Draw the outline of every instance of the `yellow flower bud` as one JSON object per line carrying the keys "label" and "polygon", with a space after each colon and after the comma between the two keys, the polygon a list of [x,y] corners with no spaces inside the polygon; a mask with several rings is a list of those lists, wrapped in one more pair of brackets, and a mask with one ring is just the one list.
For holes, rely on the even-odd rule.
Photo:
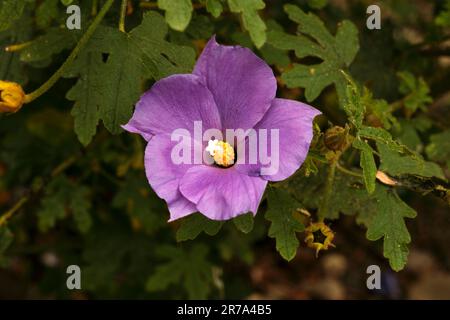
{"label": "yellow flower bud", "polygon": [[328,250],[329,247],[334,247],[334,243],[333,245],[332,242],[334,238],[334,234],[332,230],[328,226],[322,222],[318,222],[312,223],[305,229],[306,238],[305,236],[305,241],[308,247],[312,248],[316,250],[316,258],[320,250]]}
{"label": "yellow flower bud", "polygon": [[22,106],[24,102],[25,98],[25,94],[22,88],[19,84],[11,82],[4,81],[0,81],[0,113],[4,113],[11,112],[13,113],[18,111]]}

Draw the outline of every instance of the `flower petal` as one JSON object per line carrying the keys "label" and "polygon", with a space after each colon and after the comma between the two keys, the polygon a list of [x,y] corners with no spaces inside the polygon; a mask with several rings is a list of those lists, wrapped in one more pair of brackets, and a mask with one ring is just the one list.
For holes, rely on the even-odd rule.
{"label": "flower petal", "polygon": [[248,129],[253,127],[263,116],[269,107],[272,101],[275,97],[277,86],[276,80],[270,67],[249,49],[238,46],[227,46],[219,45],[213,37],[208,43],[198,60],[193,73],[200,76],[213,95],[221,116],[222,126],[225,129]]}
{"label": "flower petal", "polygon": [[202,165],[190,167],[183,177],[180,184],[180,191],[187,199],[196,204],[198,211],[213,220],[227,220],[242,214],[250,212],[256,213],[267,183],[267,181],[259,177],[251,177],[241,173],[234,168],[225,169],[212,166]]}
{"label": "flower petal", "polygon": [[152,88],[143,95],[137,104],[133,115],[129,123],[122,127],[128,131],[141,134],[148,140],[153,135],[163,133],[170,134],[177,129],[187,129],[192,135],[194,128],[194,121],[202,121],[203,130],[212,128],[221,130],[220,116],[212,94],[200,80],[196,75],[186,74],[180,74],[167,77],[155,83]]}
{"label": "flower petal", "polygon": [[[171,141],[170,135],[161,134],[152,137],[147,146],[145,152],[145,169],[147,178],[151,186],[158,196],[167,202],[170,213],[170,221],[172,221],[190,214],[197,211],[195,205],[184,197],[179,190],[179,186],[180,180],[187,170],[193,166],[189,164],[175,164],[172,159],[171,155],[174,147],[178,142]],[[193,148],[188,144],[188,140],[182,140],[186,142],[186,148]]]}
{"label": "flower petal", "polygon": [[[257,134],[261,134],[261,129],[267,129],[267,151],[262,152],[258,147],[258,164],[246,164],[236,165],[239,171],[253,176],[258,175],[267,180],[272,181],[280,181],[286,179],[298,170],[306,158],[313,135],[313,123],[314,117],[320,114],[320,111],[306,104],[294,100],[282,99],[276,98],[273,102],[271,107],[260,122],[254,128]],[[272,148],[272,137],[276,134],[270,131],[277,128],[279,137],[278,142],[274,141],[274,146],[278,145],[278,158]],[[271,162],[263,164],[261,162],[262,154],[267,154],[270,158]],[[249,146],[247,144],[246,148],[246,154],[248,154]],[[271,165],[274,170],[268,172]],[[259,136],[257,140],[262,140]]]}

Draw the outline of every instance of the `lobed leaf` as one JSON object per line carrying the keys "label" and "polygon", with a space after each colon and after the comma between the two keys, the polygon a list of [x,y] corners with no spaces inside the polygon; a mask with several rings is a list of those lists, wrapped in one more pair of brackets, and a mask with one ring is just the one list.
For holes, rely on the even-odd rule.
{"label": "lobed leaf", "polygon": [[375,186],[377,169],[375,161],[373,154],[373,150],[369,144],[359,139],[355,139],[353,143],[353,147],[357,149],[361,150],[360,159],[360,165],[363,170],[364,183],[369,194],[375,192]]}
{"label": "lobed leaf", "polygon": [[165,18],[170,27],[176,30],[181,32],[185,30],[191,20],[193,8],[191,0],[158,0],[158,7],[166,12],[165,14]]}
{"label": "lobed leaf", "polygon": [[294,210],[300,205],[296,200],[292,198],[288,191],[280,189],[270,189],[268,195],[268,209],[264,217],[271,222],[268,234],[268,236],[276,239],[276,248],[277,250],[285,260],[290,261],[295,257],[299,243],[296,233],[304,230],[304,225],[293,216]]}
{"label": "lobed leaf", "polygon": [[240,13],[242,17],[243,24],[246,30],[248,30],[251,38],[253,42],[257,48],[261,48],[266,41],[266,25],[259,15],[257,10],[261,10],[265,8],[265,3],[261,0],[228,0],[228,4],[231,12],[236,13]]}
{"label": "lobed leaf", "polygon": [[206,299],[209,293],[212,280],[212,265],[206,259],[208,251],[207,246],[200,244],[196,244],[189,250],[185,250],[168,246],[161,246],[158,250],[159,255],[167,259],[167,262],[157,266],[154,273],[149,277],[145,288],[150,292],[165,290],[172,284],[178,284],[181,280],[190,299]]}
{"label": "lobed leaf", "polygon": [[434,161],[447,164],[447,168],[450,168],[450,130],[447,130],[440,133],[435,134],[430,136],[430,144],[426,148],[426,153],[429,158]]}
{"label": "lobed leaf", "polygon": [[187,217],[183,219],[181,224],[176,234],[177,241],[181,242],[182,241],[190,240],[194,240],[199,234],[203,232],[211,236],[216,235],[220,230],[223,225],[222,221],[211,220],[201,214],[197,213]]}
{"label": "lobed leaf", "polygon": [[349,66],[355,57],[359,49],[358,31],[351,21],[343,21],[338,27],[337,34],[333,37],[319,18],[315,15],[311,13],[307,14],[295,5],[287,4],[284,8],[290,19],[298,24],[298,36],[289,35],[279,31],[271,31],[268,35],[269,43],[280,49],[289,50],[295,50],[296,57],[303,58],[311,55],[324,61],[318,64],[308,65],[299,64],[295,63],[292,69],[283,73],[282,78],[286,83],[288,87],[301,87],[305,88],[305,96],[308,101],[312,101],[316,99],[323,90],[333,83],[336,87],[341,105],[345,104],[345,96],[346,80],[341,71]]}
{"label": "lobed leaf", "polygon": [[248,214],[241,215],[233,219],[233,222],[238,229],[242,232],[244,233],[248,233],[252,231],[254,224],[254,218],[252,214],[250,213],[246,213]]}
{"label": "lobed leaf", "polygon": [[67,73],[67,77],[79,76],[77,84],[68,92],[67,98],[75,102],[72,114],[75,118],[75,128],[80,141],[85,145],[89,144],[95,134],[98,121],[102,120],[105,126],[111,133],[116,134],[121,132],[121,125],[126,123],[131,116],[133,106],[140,96],[142,81],[146,79],[159,79],[174,73],[184,73],[190,71],[194,63],[195,53],[191,48],[175,45],[165,40],[168,30],[163,18],[155,12],[147,12],[144,16],[142,23],[128,34],[121,32],[114,28],[105,27],[99,28],[82,55],[80,55],[71,71]]}
{"label": "lobed leaf", "polygon": [[367,229],[367,239],[374,241],[384,238],[384,256],[389,259],[389,262],[393,270],[400,271],[406,265],[408,253],[408,249],[407,245],[411,240],[410,236],[405,224],[404,218],[412,218],[416,217],[416,212],[402,201],[395,192],[389,189],[383,189],[377,189],[377,197],[379,204],[377,213],[373,218]]}
{"label": "lobed leaf", "polygon": [[396,176],[404,174],[411,174],[426,177],[436,177],[445,179],[442,169],[435,163],[429,161],[425,161],[419,154],[415,153],[411,155],[403,155],[396,152],[388,145],[381,142],[377,142],[377,147],[380,154],[380,170],[384,171],[392,175]]}
{"label": "lobed leaf", "polygon": [[221,14],[223,10],[223,6],[221,2],[221,0],[206,0],[206,8],[207,10],[213,17],[218,18]]}

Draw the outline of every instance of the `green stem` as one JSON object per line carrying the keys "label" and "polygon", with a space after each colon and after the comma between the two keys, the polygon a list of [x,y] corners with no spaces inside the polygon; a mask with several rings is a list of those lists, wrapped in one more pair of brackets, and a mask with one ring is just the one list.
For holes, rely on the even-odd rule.
{"label": "green stem", "polygon": [[98,0],[93,0],[91,12],[91,14],[93,17],[97,15]]}
{"label": "green stem", "polygon": [[125,19],[127,8],[127,0],[122,0],[121,7],[120,16],[119,27],[119,31],[124,32],[125,32]]}
{"label": "green stem", "polygon": [[322,202],[319,208],[318,217],[319,217],[319,221],[323,221],[323,219],[327,216],[329,209],[329,205],[330,199],[332,194],[336,168],[338,160],[339,159],[335,159],[330,165],[327,177],[326,182],[323,201]]}
{"label": "green stem", "polygon": [[4,225],[11,216],[20,209],[22,208],[22,207],[29,199],[28,197],[24,196],[9,210],[0,217],[0,227]]}
{"label": "green stem", "polygon": [[40,87],[31,93],[25,96],[25,103],[29,103],[33,101],[42,95],[46,92],[61,78],[64,73],[66,69],[75,59],[79,53],[84,47],[87,43],[111,6],[115,0],[107,0],[107,1],[102,8],[86,32],[82,37],[67,59],[55,73]]}
{"label": "green stem", "polygon": [[78,156],[74,156],[70,157],[57,166],[56,168],[52,170],[51,175],[52,178],[57,176],[63,172],[73,164],[77,161],[80,156],[79,154]]}
{"label": "green stem", "polygon": [[336,168],[340,171],[344,173],[355,177],[362,178],[364,177],[360,174],[356,172],[350,170],[346,168],[341,166],[339,163],[336,163]]}

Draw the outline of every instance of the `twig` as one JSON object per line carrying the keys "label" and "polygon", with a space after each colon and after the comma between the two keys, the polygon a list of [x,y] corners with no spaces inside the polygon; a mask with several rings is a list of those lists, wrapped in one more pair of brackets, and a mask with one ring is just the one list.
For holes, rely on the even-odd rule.
{"label": "twig", "polygon": [[[9,219],[18,211],[32,198],[28,195],[20,198],[18,202],[10,209],[0,216],[0,227],[5,224],[6,224]],[[63,172],[73,164],[74,164],[81,155],[77,156],[72,156],[65,160],[54,169],[52,171],[50,174],[50,177],[53,178],[57,176]],[[43,189],[45,184],[41,184],[34,192],[38,192]]]}
{"label": "twig", "polygon": [[0,218],[0,227],[6,224],[7,220],[13,216],[15,212],[16,212],[21,209],[23,205],[27,202],[28,202],[29,198],[27,196],[23,196],[12,208],[3,214]]}
{"label": "twig", "polygon": [[119,31],[124,32],[125,32],[125,19],[127,8],[127,0],[122,0],[121,7],[120,15],[119,26]]}

